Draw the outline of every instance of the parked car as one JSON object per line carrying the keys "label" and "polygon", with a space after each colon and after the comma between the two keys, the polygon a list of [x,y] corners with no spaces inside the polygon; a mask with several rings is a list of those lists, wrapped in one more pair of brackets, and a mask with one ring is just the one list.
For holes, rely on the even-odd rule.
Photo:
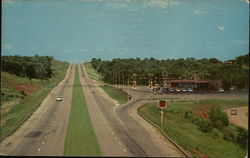
{"label": "parked car", "polygon": [[91,89],[91,93],[95,93],[95,90],[93,89]]}
{"label": "parked car", "polygon": [[182,91],[179,89],[174,90],[179,93]]}
{"label": "parked car", "polygon": [[206,92],[212,93],[214,91],[210,89]]}
{"label": "parked car", "polygon": [[231,87],[230,90],[232,90],[232,91],[236,89],[233,87]]}
{"label": "parked car", "polygon": [[180,91],[184,92],[188,92],[188,90],[187,89],[183,89]]}
{"label": "parked car", "polygon": [[219,92],[224,92],[224,89],[223,88],[219,88]]}
{"label": "parked car", "polygon": [[62,97],[61,96],[57,96],[56,101],[62,101]]}
{"label": "parked car", "polygon": [[163,93],[168,93],[169,91],[169,89],[167,88],[163,89],[162,90]]}
{"label": "parked car", "polygon": [[188,88],[187,92],[188,91],[189,92],[193,92],[193,89],[192,88]]}
{"label": "parked car", "polygon": [[171,92],[175,92],[175,90],[170,88],[169,89],[168,91]]}

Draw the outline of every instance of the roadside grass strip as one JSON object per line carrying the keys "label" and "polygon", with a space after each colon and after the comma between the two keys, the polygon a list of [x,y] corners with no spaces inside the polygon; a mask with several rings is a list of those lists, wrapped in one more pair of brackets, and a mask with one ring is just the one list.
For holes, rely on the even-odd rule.
{"label": "roadside grass strip", "polygon": [[104,85],[99,86],[112,98],[118,101],[119,104],[123,104],[127,102],[128,94],[122,90],[111,86],[106,85],[102,86]]}
{"label": "roadside grass strip", "polygon": [[78,67],[76,67],[74,84],[73,93],[72,104],[69,123],[67,131],[66,140],[65,138],[64,155],[67,156],[100,156],[101,154],[99,146],[95,136],[89,116],[88,111],[86,104],[84,95],[83,93],[81,84],[79,78]]}
{"label": "roadside grass strip", "polygon": [[[247,106],[249,100],[245,100],[203,100],[199,102],[191,101],[187,101],[169,102],[167,108],[163,110],[164,112],[164,117],[163,124],[160,123],[160,110],[157,106],[157,103],[145,103],[142,107],[138,109],[138,113],[142,115],[157,125],[166,134],[175,142],[184,149],[190,153],[194,156],[203,157],[232,157],[234,158],[245,157],[247,150],[230,141],[223,140],[223,133],[215,128],[209,133],[205,133],[198,129],[197,126],[192,123],[186,119],[184,117],[186,111],[189,111],[193,108],[205,107],[207,108],[215,104],[218,105],[224,109],[228,108],[240,106]],[[235,132],[236,128],[234,125],[231,124],[227,127],[233,132]]]}
{"label": "roadside grass strip", "polygon": [[101,82],[100,78],[101,76],[101,75],[97,73],[97,71],[93,68],[91,63],[89,62],[85,63],[84,64],[84,65],[86,69],[88,76],[92,79],[98,81],[96,82]]}

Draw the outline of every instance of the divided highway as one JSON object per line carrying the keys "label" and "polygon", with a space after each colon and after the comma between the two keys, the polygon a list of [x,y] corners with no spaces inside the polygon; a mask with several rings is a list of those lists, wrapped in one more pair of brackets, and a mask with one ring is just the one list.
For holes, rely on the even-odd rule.
{"label": "divided highway", "polygon": [[[99,83],[88,78],[86,71],[83,65],[78,65],[79,75],[82,88],[85,96],[90,118],[97,140],[101,149],[101,156],[129,156],[133,157],[142,156],[146,157],[155,156],[172,156],[177,157],[184,156],[151,125],[137,115],[136,112],[137,107],[142,104],[145,100],[142,99],[137,102],[133,102],[137,99],[141,98],[144,95],[137,95],[140,93],[132,92],[133,100],[123,105],[118,105],[117,102],[110,98],[98,85]],[[1,144],[1,149],[0,153],[7,155],[38,156],[63,156],[64,150],[64,143],[68,125],[72,100],[72,96],[74,80],[74,67],[72,64],[69,68],[64,80],[60,82],[58,86],[51,91],[41,105],[27,121],[11,136],[5,139]],[[56,97],[60,95],[63,99],[62,102],[57,102]]]}
{"label": "divided highway", "polygon": [[[83,74],[82,79],[81,79],[85,96],[93,126],[94,127],[99,144],[102,150],[103,156],[141,156],[145,157],[156,156],[173,156],[178,157],[183,156],[177,149],[164,138],[161,135],[157,134],[155,129],[151,130],[148,124],[147,124],[145,129],[145,121],[140,118],[137,120],[129,114],[132,108],[135,112],[134,104],[131,104],[132,100],[128,103],[123,105],[119,105],[113,100],[105,95],[102,89],[98,87],[98,84],[94,81],[88,78],[84,66],[81,66],[82,70],[78,72]],[[91,89],[95,89],[95,93],[91,93]],[[153,134],[148,133],[150,132],[154,132]]]}

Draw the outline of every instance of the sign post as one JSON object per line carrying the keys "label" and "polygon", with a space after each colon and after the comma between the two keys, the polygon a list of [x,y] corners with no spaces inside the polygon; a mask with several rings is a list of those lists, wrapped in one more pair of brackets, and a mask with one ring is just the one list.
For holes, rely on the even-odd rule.
{"label": "sign post", "polygon": [[163,117],[164,113],[163,109],[167,107],[167,102],[162,100],[159,100],[159,104],[158,105],[161,109],[160,114],[161,112],[161,125],[163,122]]}

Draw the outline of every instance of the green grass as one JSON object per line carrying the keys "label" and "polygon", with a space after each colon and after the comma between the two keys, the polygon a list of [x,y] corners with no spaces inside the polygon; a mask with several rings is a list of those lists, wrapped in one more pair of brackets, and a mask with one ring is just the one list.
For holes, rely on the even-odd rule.
{"label": "green grass", "polygon": [[99,86],[106,92],[109,96],[117,101],[118,101],[119,104],[123,104],[127,102],[128,96],[128,94],[122,90],[111,86],[106,85],[102,86],[104,85]]}
{"label": "green grass", "polygon": [[99,146],[96,139],[95,134],[92,127],[91,122],[89,118],[88,109],[87,109],[85,100],[79,78],[78,69],[77,67],[76,69],[74,85],[73,93],[72,104],[69,123],[67,131],[67,134],[65,142],[64,151],[64,155],[67,156],[101,156]]}
{"label": "green grass", "polygon": [[86,62],[85,64],[84,62],[84,65],[86,69],[87,73],[89,77],[90,78],[97,81],[97,82],[101,82],[101,78],[100,80],[101,76],[101,75],[97,73],[96,69],[95,71],[90,62]]}
{"label": "green grass", "polygon": [[[51,80],[45,80],[43,81],[35,79],[30,80],[27,78],[23,77],[19,77],[15,75],[10,74],[6,72],[1,72],[1,83],[3,87],[3,89],[1,89],[1,93],[4,93],[4,95],[1,94],[1,108],[4,103],[8,103],[17,100],[16,104],[11,105],[11,106],[8,111],[4,113],[1,110],[1,127],[0,131],[1,133],[1,137],[0,141],[1,141],[6,137],[14,132],[23,122],[29,118],[32,114],[40,105],[47,95],[51,90],[51,88],[44,88],[48,85],[52,86],[53,87],[57,85],[64,77],[68,66],[69,65],[65,63],[61,64],[63,63],[57,64],[56,62],[56,66],[59,68],[54,69],[53,75]],[[16,84],[24,84],[31,83],[38,86],[40,88],[39,89],[30,95],[26,96],[22,96],[17,90],[9,85],[9,83]]]}
{"label": "green grass", "polygon": [[[210,157],[231,157],[235,158],[240,157],[245,157],[247,150],[240,147],[232,142],[226,141],[222,138],[223,134],[218,129],[214,129],[209,133],[205,133],[197,129],[196,125],[185,119],[183,116],[185,112],[190,110],[194,107],[199,107],[204,106],[207,108],[215,104],[220,106],[223,108],[229,108],[237,106],[248,106],[248,100],[243,99],[235,100],[204,100],[197,103],[196,101],[185,101],[169,102],[167,107],[164,111],[164,120],[163,124],[160,124],[160,110],[157,106],[157,103],[148,103],[141,107],[138,112],[156,124],[172,139],[178,144],[185,149],[190,152],[194,149]],[[232,131],[236,129],[234,125],[229,125],[228,129],[229,127]],[[192,153],[196,156],[200,156],[196,153]]]}

